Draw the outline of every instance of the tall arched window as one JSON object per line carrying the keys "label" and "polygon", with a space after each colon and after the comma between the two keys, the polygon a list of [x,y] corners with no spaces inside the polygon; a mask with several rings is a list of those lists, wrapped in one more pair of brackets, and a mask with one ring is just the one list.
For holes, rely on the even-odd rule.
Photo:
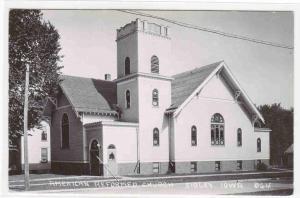
{"label": "tall arched window", "polygon": [[129,57],[126,57],[125,62],[125,75],[131,74],[130,73],[130,61]]}
{"label": "tall arched window", "polygon": [[131,105],[130,101],[131,97],[130,99],[130,92],[128,89],[125,94],[126,104],[125,103],[126,107],[126,108],[130,108],[130,103]]}
{"label": "tall arched window", "polygon": [[152,102],[153,106],[158,106],[159,105],[159,101],[158,90],[156,89],[155,88],[152,92]]}
{"label": "tall arched window", "polygon": [[154,128],[153,131],[153,146],[159,146],[159,132],[158,128]]}
{"label": "tall arched window", "polygon": [[151,73],[159,73],[159,60],[157,56],[153,55],[151,58]]}
{"label": "tall arched window", "polygon": [[47,141],[47,135],[46,131],[42,131],[41,138],[42,141]]}
{"label": "tall arched window", "polygon": [[239,128],[238,127],[237,134],[237,146],[242,146],[242,130]]}
{"label": "tall arched window", "polygon": [[259,137],[257,140],[257,152],[261,152],[261,139]]}
{"label": "tall arched window", "polygon": [[192,126],[191,129],[191,145],[193,146],[197,146],[197,130],[196,126]]}
{"label": "tall arched window", "polygon": [[211,117],[211,145],[223,145],[225,144],[224,133],[224,120],[221,114],[217,113]]}
{"label": "tall arched window", "polygon": [[61,138],[62,136],[61,148],[69,148],[69,120],[67,114],[63,114],[62,120],[61,133],[62,131]]}

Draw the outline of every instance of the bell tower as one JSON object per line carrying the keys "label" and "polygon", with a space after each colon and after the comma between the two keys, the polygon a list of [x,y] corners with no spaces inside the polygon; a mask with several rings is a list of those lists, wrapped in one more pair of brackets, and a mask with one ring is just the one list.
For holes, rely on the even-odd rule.
{"label": "bell tower", "polygon": [[170,32],[169,27],[149,22],[145,20],[136,19],[136,20],[124,26],[117,30],[117,75],[119,79],[129,73],[125,73],[126,58],[130,66],[130,74],[139,72],[146,73],[151,73],[151,67],[148,65],[151,64],[151,58],[155,56],[159,62],[159,70],[158,74],[168,76],[167,70],[170,63],[171,44],[171,40],[169,36]]}
{"label": "bell tower", "polygon": [[[171,97],[170,88],[170,83],[172,79],[168,76],[168,68],[170,68],[171,40],[169,36],[170,32],[169,27],[149,22],[145,20],[137,19],[117,30],[117,80],[116,78],[118,93],[118,101],[123,113],[121,119],[125,121],[139,122],[142,115],[143,106],[149,105],[152,107],[166,109],[169,105]],[[159,87],[163,86],[167,83],[168,85],[168,96],[163,90],[159,91]],[[157,102],[152,101],[152,94],[157,94],[158,100],[157,105],[153,104]],[[145,92],[150,95],[146,102],[145,96],[140,95]],[[166,107],[162,106],[164,101],[168,101]],[[150,85],[154,85],[157,84],[151,91]],[[145,89],[149,86],[149,91]],[[163,94],[166,98],[162,98]]]}
{"label": "bell tower", "polygon": [[[117,97],[118,103],[122,111],[121,120],[127,122],[134,122],[139,123],[139,141],[143,144],[140,144],[140,162],[163,162],[164,166],[168,166],[169,156],[169,138],[168,119],[165,114],[166,109],[171,106],[171,84],[172,78],[168,76],[168,71],[171,67],[170,61],[171,59],[171,42],[169,29],[167,26],[161,25],[143,20],[137,19],[117,30],[117,78],[115,81],[117,84]],[[140,171],[143,172],[142,166]]]}

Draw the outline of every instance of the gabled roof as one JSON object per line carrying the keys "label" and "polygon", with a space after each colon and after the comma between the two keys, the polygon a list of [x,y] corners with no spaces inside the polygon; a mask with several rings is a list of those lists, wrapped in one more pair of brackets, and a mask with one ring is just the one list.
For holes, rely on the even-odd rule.
{"label": "gabled roof", "polygon": [[175,79],[173,80],[171,85],[172,89],[172,96],[171,100],[172,104],[170,108],[176,108],[180,106],[193,92],[198,86],[202,84],[205,79],[219,66],[222,61],[221,62],[217,62],[212,64],[201,67],[185,72],[177,74],[173,76],[171,76]]}
{"label": "gabled roof", "polygon": [[165,111],[168,113],[173,113],[174,116],[177,116],[179,113],[192,99],[207,83],[212,77],[218,73],[222,73],[225,79],[232,89],[240,92],[240,96],[245,106],[251,112],[248,112],[256,116],[264,123],[264,120],[262,116],[255,106],[246,93],[241,87],[237,81],[224,61],[220,61],[215,63],[182,73],[173,76],[174,80],[172,83],[172,103],[170,107]]}
{"label": "gabled roof", "polygon": [[70,76],[65,75],[61,76],[62,80],[60,84],[62,91],[65,95],[75,110],[75,111],[80,112],[115,112],[113,107],[117,102],[117,90],[116,83],[109,81],[80,77]]}

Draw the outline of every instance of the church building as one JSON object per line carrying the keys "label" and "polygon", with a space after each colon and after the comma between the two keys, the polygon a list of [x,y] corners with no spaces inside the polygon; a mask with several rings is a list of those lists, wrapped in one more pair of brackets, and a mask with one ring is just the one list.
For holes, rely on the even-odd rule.
{"label": "church building", "polygon": [[137,19],[117,30],[117,78],[111,81],[109,73],[105,75],[105,80],[64,75],[60,84],[60,90],[55,99],[49,98],[43,114],[51,118],[51,165],[53,173],[72,174],[101,175],[107,176],[114,175],[144,175],[174,173],[195,173],[255,170],[259,163],[269,164],[270,153],[269,142],[270,129],[261,128],[265,120],[242,88],[224,61],[217,62],[188,71],[171,76],[168,72],[172,66],[171,58],[171,43],[169,27],[149,22],[145,20]]}

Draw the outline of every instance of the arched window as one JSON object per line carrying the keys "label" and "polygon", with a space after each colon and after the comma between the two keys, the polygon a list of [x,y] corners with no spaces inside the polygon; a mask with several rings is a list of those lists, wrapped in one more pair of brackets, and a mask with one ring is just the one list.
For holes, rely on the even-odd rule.
{"label": "arched window", "polygon": [[224,120],[221,114],[217,113],[211,117],[211,145],[223,145],[225,144],[224,133]]}
{"label": "arched window", "polygon": [[259,137],[257,140],[257,152],[261,152],[261,139]]}
{"label": "arched window", "polygon": [[197,146],[197,130],[196,126],[192,126],[191,129],[191,145],[193,146]]}
{"label": "arched window", "polygon": [[125,75],[131,74],[130,73],[130,61],[129,57],[126,57],[125,62]]}
{"label": "arched window", "polygon": [[159,60],[157,56],[153,55],[151,58],[151,73],[159,73]]}
{"label": "arched window", "polygon": [[237,146],[242,146],[242,130],[239,128],[238,127],[237,134]]}
{"label": "arched window", "polygon": [[153,106],[158,106],[159,105],[159,101],[158,90],[156,89],[155,88],[152,92],[152,102]]}
{"label": "arched window", "polygon": [[130,92],[128,89],[125,94],[126,102],[125,106],[126,104],[126,108],[130,108],[130,103],[131,105],[130,100]]}
{"label": "arched window", "polygon": [[114,154],[112,152],[110,155],[109,153],[109,158],[110,160],[114,160],[115,158]]}
{"label": "arched window", "polygon": [[47,141],[47,135],[46,131],[42,131],[41,138],[42,141]]}
{"label": "arched window", "polygon": [[153,131],[153,146],[159,146],[159,132],[158,128],[154,128]]}
{"label": "arched window", "polygon": [[61,148],[69,148],[69,120],[67,114],[63,114],[62,120],[61,133],[62,131],[61,138],[62,136]]}
{"label": "arched window", "polygon": [[93,140],[91,144],[91,150],[99,150],[98,141],[97,140]]}
{"label": "arched window", "polygon": [[116,148],[115,145],[111,144],[108,146],[108,149],[115,149]]}

